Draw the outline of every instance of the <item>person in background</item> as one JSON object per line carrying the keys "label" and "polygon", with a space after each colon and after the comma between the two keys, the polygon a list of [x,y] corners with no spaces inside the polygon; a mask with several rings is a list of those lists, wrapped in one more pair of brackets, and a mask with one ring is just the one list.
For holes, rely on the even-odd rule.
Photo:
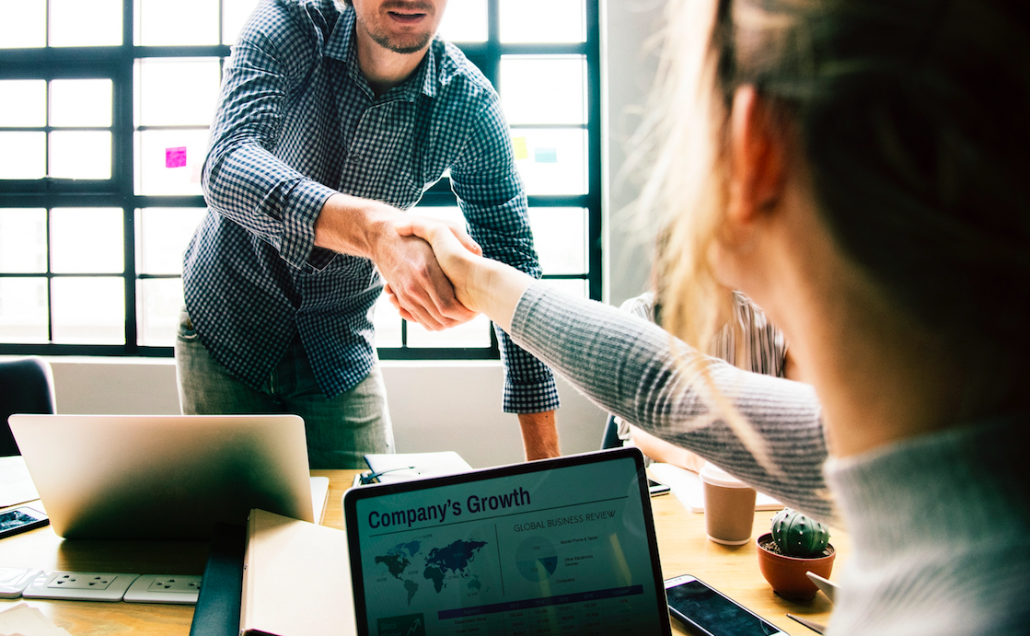
{"label": "person in background", "polygon": [[[475,315],[457,302],[430,249],[422,241],[398,235],[393,225],[447,170],[470,231],[490,258],[497,258],[537,278],[540,272],[527,215],[527,199],[514,162],[509,130],[493,87],[456,47],[435,37],[447,0],[350,0],[342,7],[329,0],[261,0],[242,32],[228,62],[202,178],[208,210],[185,253],[183,276],[185,300],[176,346],[180,402],[184,413],[297,413],[305,420],[311,468],[360,468],[363,454],[394,451],[385,387],[376,355],[372,315],[384,283],[397,295],[402,316],[435,331],[461,324]],[[559,401],[551,371],[498,332],[505,371],[504,410],[518,414],[528,459],[555,456],[559,452],[554,413]],[[454,410],[462,408],[456,387]]]}
{"label": "person in background", "polygon": [[[429,240],[461,303],[490,317],[599,404],[661,438],[691,450],[790,507],[847,527],[852,545],[826,636],[870,635],[998,636],[1030,633],[1030,441],[1025,366],[1030,350],[1024,307],[1030,306],[1030,208],[1023,184],[1030,169],[1030,7],[1012,0],[672,0],[659,94],[665,117],[650,130],[658,141],[645,208],[667,210],[668,239],[659,251],[663,326],[684,341],[612,307],[562,296],[521,273],[468,251],[447,228],[423,219],[406,219],[398,228]],[[727,317],[733,290],[745,292],[782,329],[801,375],[810,385],[748,372],[700,354]]]}
{"label": "person in background", "polygon": [[[710,348],[710,355],[727,361],[747,371],[798,380],[797,372],[788,353],[788,347],[782,332],[767,319],[763,311],[744,294],[736,291],[733,295],[732,320],[719,331]],[[613,420],[617,430],[617,435],[624,445],[631,445],[640,449],[648,462],[654,461],[672,464],[699,473],[706,461],[694,453],[660,439],[615,415]],[[661,326],[661,306],[655,302],[655,293],[650,291],[625,301],[619,308]]]}

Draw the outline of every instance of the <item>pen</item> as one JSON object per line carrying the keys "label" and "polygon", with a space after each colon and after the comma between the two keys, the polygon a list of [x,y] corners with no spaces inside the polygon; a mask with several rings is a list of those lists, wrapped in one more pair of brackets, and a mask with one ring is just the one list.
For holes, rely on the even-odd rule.
{"label": "pen", "polygon": [[792,614],[788,613],[785,616],[807,627],[818,634],[823,634],[825,631],[825,626],[819,623],[804,619]]}
{"label": "pen", "polygon": [[361,485],[366,485],[370,484],[384,474],[401,470],[410,470],[415,469],[415,466],[408,466],[404,467],[398,467],[387,470],[365,474],[359,474],[360,482]]}

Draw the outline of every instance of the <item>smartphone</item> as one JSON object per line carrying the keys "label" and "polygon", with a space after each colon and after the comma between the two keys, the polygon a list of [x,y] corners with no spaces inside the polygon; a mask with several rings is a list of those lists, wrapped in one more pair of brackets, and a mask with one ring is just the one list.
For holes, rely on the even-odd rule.
{"label": "smartphone", "polygon": [[670,614],[686,626],[689,632],[705,636],[787,636],[786,632],[766,621],[751,611],[692,576],[685,575],[666,580],[665,584]]}
{"label": "smartphone", "polygon": [[671,489],[668,485],[662,484],[653,480],[648,479],[649,492],[651,497],[652,497],[669,493]]}
{"label": "smartphone", "polygon": [[45,514],[35,509],[28,507],[20,507],[0,513],[0,538],[5,537],[49,524],[49,519]]}

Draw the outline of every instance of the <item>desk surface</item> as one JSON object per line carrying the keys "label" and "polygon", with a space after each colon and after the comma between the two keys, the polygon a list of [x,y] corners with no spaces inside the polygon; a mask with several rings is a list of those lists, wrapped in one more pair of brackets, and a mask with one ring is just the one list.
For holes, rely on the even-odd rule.
{"label": "desk surface", "polygon": [[[722,546],[706,540],[703,515],[690,513],[674,497],[666,495],[651,499],[663,572],[666,578],[682,574],[692,574],[747,606],[789,633],[798,635],[813,634],[808,629],[786,618],[787,611],[824,623],[828,621],[831,605],[821,593],[813,601],[800,603],[783,600],[774,594],[758,571],[755,542],[739,547]],[[203,574],[208,547],[206,542],[168,542],[77,540],[65,541],[57,537],[48,526],[0,541],[0,567],[20,567],[59,570],[153,574]],[[19,601],[38,608],[56,624],[75,636],[141,633],[156,636],[188,635],[194,606],[33,600],[0,600],[0,611]],[[323,525],[343,528],[343,517],[340,502],[344,491],[350,487],[355,471],[312,471],[313,476],[321,475],[330,477],[330,488]],[[850,550],[848,537],[838,530],[831,539],[838,553],[833,580]],[[773,512],[756,513],[754,537],[767,531]],[[674,633],[684,633],[673,623]]]}

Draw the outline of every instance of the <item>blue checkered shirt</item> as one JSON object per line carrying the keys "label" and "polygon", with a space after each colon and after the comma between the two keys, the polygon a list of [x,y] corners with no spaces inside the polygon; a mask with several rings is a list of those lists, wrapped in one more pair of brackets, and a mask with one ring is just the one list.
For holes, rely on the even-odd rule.
{"label": "blue checkered shirt", "polygon": [[[330,397],[352,388],[368,374],[375,360],[372,312],[384,282],[371,261],[315,247],[313,226],[324,202],[337,191],[410,209],[447,169],[470,233],[487,255],[539,278],[540,273],[527,216],[527,201],[514,161],[508,128],[493,87],[456,47],[436,38],[419,68],[406,81],[376,98],[359,69],[353,34],[355,21],[353,9],[339,10],[331,0],[262,0],[241,34],[228,62],[203,177],[208,210],[185,253],[183,278],[186,303],[194,327],[213,357],[248,385],[260,388],[295,337],[302,341],[322,391]],[[550,370],[498,332],[505,373],[504,410],[522,414],[557,409],[558,396]]]}

